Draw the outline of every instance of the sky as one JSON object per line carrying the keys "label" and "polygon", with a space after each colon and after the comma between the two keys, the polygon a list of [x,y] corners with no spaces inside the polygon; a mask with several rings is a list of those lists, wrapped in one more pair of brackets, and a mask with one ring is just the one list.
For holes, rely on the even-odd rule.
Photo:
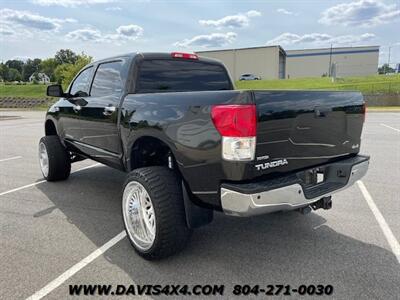
{"label": "sky", "polygon": [[380,45],[380,64],[388,62],[390,50],[390,63],[400,63],[400,0],[357,0],[353,1],[337,0],[277,0],[273,1],[263,0],[200,0],[163,0],[25,0],[0,0],[0,61],[11,59],[44,58],[54,56],[56,50],[68,48],[78,53],[83,52],[97,59],[124,53],[141,51],[160,52],[180,51],[187,52],[206,50],[253,47],[267,45],[280,45],[285,49],[306,49],[326,47],[373,45]]}

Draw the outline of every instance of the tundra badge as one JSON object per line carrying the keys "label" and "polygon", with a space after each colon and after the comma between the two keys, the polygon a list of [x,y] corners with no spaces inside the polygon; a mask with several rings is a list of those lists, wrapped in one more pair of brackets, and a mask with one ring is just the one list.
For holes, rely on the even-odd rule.
{"label": "tundra badge", "polygon": [[255,165],[258,171],[263,170],[270,168],[274,168],[280,166],[287,165],[288,163],[287,159],[279,159],[281,160],[276,160],[274,161],[261,164],[259,164]]}

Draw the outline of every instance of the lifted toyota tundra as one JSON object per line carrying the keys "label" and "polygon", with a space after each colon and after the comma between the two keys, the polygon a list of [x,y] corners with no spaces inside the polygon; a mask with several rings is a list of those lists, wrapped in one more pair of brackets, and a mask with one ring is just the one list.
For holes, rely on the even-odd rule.
{"label": "lifted toyota tundra", "polygon": [[340,91],[235,90],[225,66],[218,61],[199,57],[195,54],[174,52],[170,53],[138,53],[114,57],[89,64],[80,71],[65,93],[60,85],[49,85],[46,94],[60,99],[48,109],[45,124],[45,135],[39,142],[39,158],[42,175],[49,181],[66,180],[70,173],[71,163],[89,158],[127,173],[122,199],[122,215],[128,238],[136,251],[146,259],[156,259],[176,253],[185,246],[193,229],[212,222],[214,210],[235,216],[251,216],[279,211],[296,210],[305,213],[318,208],[331,209],[331,195],[350,186],[367,173],[369,156],[359,155],[361,134],[365,116],[365,103],[360,92]]}

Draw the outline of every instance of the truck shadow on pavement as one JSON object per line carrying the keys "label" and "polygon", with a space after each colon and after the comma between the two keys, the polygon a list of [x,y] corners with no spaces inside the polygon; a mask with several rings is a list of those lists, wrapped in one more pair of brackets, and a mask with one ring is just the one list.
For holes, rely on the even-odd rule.
{"label": "truck shadow on pavement", "polygon": [[[317,213],[313,213],[303,216],[296,212],[289,212],[250,218],[235,218],[216,213],[213,223],[194,232],[191,241],[182,253],[161,261],[149,262],[141,258],[136,254],[126,238],[105,253],[106,259],[115,266],[102,266],[103,273],[100,277],[93,272],[93,282],[82,283],[121,284],[226,284],[226,297],[231,295],[231,290],[234,284],[289,284],[295,287],[301,284],[333,284],[335,298],[396,298],[400,293],[399,283],[400,279],[399,266],[393,254],[388,250],[349,237],[335,231],[325,224],[326,220]],[[89,239],[99,247],[123,230],[120,204],[125,174],[105,167],[98,167],[74,173],[66,182],[48,183],[37,186],[55,205],[41,211],[34,213],[34,217],[45,217],[57,208]],[[119,270],[124,272],[130,277],[128,282],[115,282],[113,274]],[[80,283],[75,275],[69,282],[76,284]],[[82,258],[89,254],[82,252]],[[104,282],[105,278],[111,282]]]}

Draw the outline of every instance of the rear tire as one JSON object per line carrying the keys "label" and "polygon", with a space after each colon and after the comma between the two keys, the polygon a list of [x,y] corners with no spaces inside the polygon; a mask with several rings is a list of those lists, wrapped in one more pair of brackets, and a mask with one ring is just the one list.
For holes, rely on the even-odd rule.
{"label": "rear tire", "polygon": [[69,154],[65,148],[62,144],[58,136],[54,135],[42,137],[39,143],[39,161],[41,170],[44,178],[48,181],[55,181],[64,180],[69,177],[71,168],[71,164]]}
{"label": "rear tire", "polygon": [[165,167],[155,166],[136,169],[129,174],[125,182],[122,203],[122,211],[123,219],[128,238],[137,253],[148,260],[160,259],[177,253],[183,249],[187,243],[191,234],[191,230],[187,227],[181,186],[177,176],[173,171]]}

